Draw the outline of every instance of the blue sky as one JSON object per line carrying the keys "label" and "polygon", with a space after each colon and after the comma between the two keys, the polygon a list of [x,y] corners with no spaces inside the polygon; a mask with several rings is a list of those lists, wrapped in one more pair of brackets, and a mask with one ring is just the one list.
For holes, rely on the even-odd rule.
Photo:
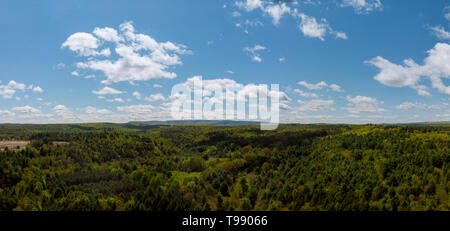
{"label": "blue sky", "polygon": [[38,1],[0,1],[0,25],[3,31],[0,40],[0,123],[125,122],[132,120],[169,120],[167,108],[171,101],[170,94],[173,85],[187,82],[195,76],[225,84],[279,84],[281,92],[286,95],[281,116],[281,122],[318,123],[384,123],[450,120],[450,43],[450,1],[440,0],[427,1],[423,0],[300,0],[285,4],[259,0],[215,1]]}

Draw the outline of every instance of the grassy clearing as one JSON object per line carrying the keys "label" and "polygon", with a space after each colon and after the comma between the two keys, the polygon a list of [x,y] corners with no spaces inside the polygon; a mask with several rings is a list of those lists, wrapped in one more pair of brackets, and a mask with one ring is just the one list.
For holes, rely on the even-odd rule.
{"label": "grassy clearing", "polygon": [[3,150],[7,148],[11,150],[18,150],[26,148],[30,143],[30,141],[0,141],[0,150]]}

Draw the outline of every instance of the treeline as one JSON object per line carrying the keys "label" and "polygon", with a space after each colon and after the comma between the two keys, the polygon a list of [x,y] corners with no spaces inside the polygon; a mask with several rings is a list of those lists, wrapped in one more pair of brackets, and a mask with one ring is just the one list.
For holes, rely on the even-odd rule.
{"label": "treeline", "polygon": [[[261,131],[258,126],[221,127],[211,126],[184,126],[144,127],[124,125],[102,125],[90,124],[88,129],[64,126],[63,130],[58,130],[56,125],[46,132],[37,125],[31,129],[15,127],[0,135],[13,139],[27,138],[32,142],[27,148],[18,151],[6,150],[0,151],[0,210],[77,210],[85,211],[100,210],[187,211],[216,210],[441,210],[449,210],[450,174],[450,131],[448,126],[388,126],[374,125],[358,126],[336,125],[283,125],[275,131]],[[52,141],[65,141],[65,144],[53,144]]]}

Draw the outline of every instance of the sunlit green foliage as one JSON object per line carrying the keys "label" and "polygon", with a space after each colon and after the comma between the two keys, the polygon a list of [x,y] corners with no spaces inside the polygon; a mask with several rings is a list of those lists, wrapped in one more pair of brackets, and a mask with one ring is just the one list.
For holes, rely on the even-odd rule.
{"label": "sunlit green foliage", "polygon": [[[450,130],[448,125],[383,126],[379,125],[281,125],[276,131],[261,131],[258,126],[221,127],[208,125],[195,125],[163,126],[135,124],[40,125],[0,125],[0,139],[15,140],[30,140],[31,144],[27,148],[15,151],[7,150],[0,151],[0,210],[143,210],[148,211],[171,210],[351,210],[450,210],[450,172]],[[54,145],[51,141],[64,141],[69,143],[62,145]]]}

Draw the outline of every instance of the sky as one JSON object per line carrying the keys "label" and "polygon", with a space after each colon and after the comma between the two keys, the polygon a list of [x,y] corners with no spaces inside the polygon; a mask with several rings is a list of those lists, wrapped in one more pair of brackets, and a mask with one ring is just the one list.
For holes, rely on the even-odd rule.
{"label": "sky", "polygon": [[284,123],[396,123],[450,121],[450,0],[305,0],[278,2],[261,0],[157,1],[49,1],[0,1],[0,52],[0,123],[68,123],[170,120],[170,106],[174,99],[171,95],[172,87],[177,84],[187,84],[201,77],[205,85],[238,86],[251,93],[258,84],[279,84],[281,106],[280,121]]}

